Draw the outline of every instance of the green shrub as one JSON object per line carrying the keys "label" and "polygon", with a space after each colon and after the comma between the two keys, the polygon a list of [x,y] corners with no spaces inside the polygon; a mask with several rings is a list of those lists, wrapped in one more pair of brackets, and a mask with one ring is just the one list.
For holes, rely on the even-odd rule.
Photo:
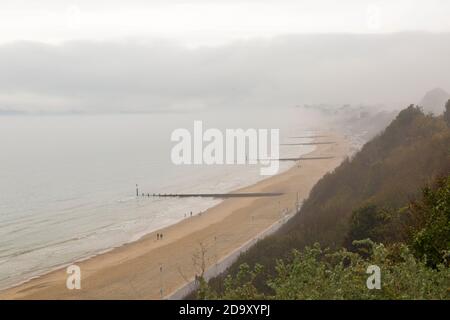
{"label": "green shrub", "polygon": [[450,176],[439,180],[437,186],[433,188],[428,187],[424,188],[422,198],[418,201],[412,203],[411,210],[418,216],[418,220],[422,221],[423,228],[416,232],[413,237],[412,247],[416,255],[420,258],[424,258],[431,267],[443,263],[447,252],[450,252]]}
{"label": "green shrub", "polygon": [[[417,260],[406,245],[402,244],[388,248],[381,244],[376,244],[369,240],[355,242],[355,246],[362,245],[371,247],[371,255],[365,258],[358,254],[342,249],[335,251],[328,249],[322,249],[318,243],[301,251],[294,250],[288,260],[278,260],[276,270],[276,275],[266,283],[274,290],[274,294],[270,295],[259,292],[252,282],[262,270],[261,265],[252,269],[247,265],[242,265],[236,277],[228,276],[225,283],[225,290],[223,294],[217,294],[209,288],[204,287],[200,298],[209,299],[277,299],[285,300],[294,299],[450,299],[450,268],[438,264],[436,269],[428,268],[425,261]],[[366,272],[369,265],[376,265],[380,267],[381,275],[381,289],[367,289],[366,282],[369,276]]]}

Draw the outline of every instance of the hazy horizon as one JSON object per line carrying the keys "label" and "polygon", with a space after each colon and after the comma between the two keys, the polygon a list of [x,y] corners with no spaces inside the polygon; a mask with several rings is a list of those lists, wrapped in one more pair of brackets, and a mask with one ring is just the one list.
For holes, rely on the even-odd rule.
{"label": "hazy horizon", "polygon": [[303,104],[364,104],[398,110],[412,103],[419,103],[426,92],[436,87],[450,92],[450,80],[446,73],[450,68],[450,22],[448,18],[450,3],[443,0],[419,1],[353,0],[341,1],[321,0],[315,1],[235,0],[231,1],[179,0],[168,2],[157,0],[108,1],[94,0],[43,0],[38,3],[4,0],[0,5],[0,30],[6,30],[0,36],[0,113],[58,114],[63,113],[118,113],[179,112],[222,108],[255,108],[290,107]]}
{"label": "hazy horizon", "polygon": [[446,71],[450,69],[450,33],[403,32],[391,34],[311,34],[277,36],[271,39],[238,40],[221,46],[190,48],[170,40],[124,41],[70,41],[58,44],[19,41],[0,45],[0,112],[49,113],[95,113],[188,111],[211,108],[262,107],[290,107],[301,104],[358,104],[381,105],[399,109],[411,103],[418,103],[426,92],[437,87],[449,91],[450,81]]}

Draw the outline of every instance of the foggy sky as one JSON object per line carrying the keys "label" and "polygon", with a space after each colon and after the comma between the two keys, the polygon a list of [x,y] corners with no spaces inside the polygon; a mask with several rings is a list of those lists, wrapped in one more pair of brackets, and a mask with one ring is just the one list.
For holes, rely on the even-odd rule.
{"label": "foggy sky", "polygon": [[190,48],[170,41],[157,40],[135,41],[71,41],[55,45],[33,42],[15,42],[0,45],[0,111],[55,112],[128,112],[180,110],[202,108],[275,107],[291,106],[306,103],[362,103],[375,104],[382,103],[397,107],[419,102],[425,92],[436,87],[450,91],[450,33],[398,33],[394,34],[343,34],[278,36],[268,39],[239,40],[219,46]]}
{"label": "foggy sky", "polygon": [[191,45],[208,44],[223,44],[232,40],[302,33],[387,33],[411,31],[450,32],[450,2],[446,0],[311,0],[110,0],[42,0],[38,1],[20,0],[1,0],[0,5],[0,32],[0,43],[22,40],[50,43],[59,43],[74,40],[112,40],[132,37],[145,38],[151,37],[169,39]]}

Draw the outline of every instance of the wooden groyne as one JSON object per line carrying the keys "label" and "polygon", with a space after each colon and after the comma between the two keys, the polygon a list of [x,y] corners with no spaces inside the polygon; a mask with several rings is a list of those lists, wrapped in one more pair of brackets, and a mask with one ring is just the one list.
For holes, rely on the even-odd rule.
{"label": "wooden groyne", "polygon": [[334,144],[337,142],[313,142],[309,143],[284,143],[279,145],[323,145],[330,144]]}
{"label": "wooden groyne", "polygon": [[300,157],[284,158],[277,159],[280,161],[294,161],[311,160],[315,160],[328,159],[332,159],[335,157],[331,156],[323,156],[321,157]]}
{"label": "wooden groyne", "polygon": [[333,156],[320,156],[316,157],[292,157],[273,159],[257,159],[260,161],[295,161],[312,160],[318,160],[327,159],[331,159],[336,158]]}
{"label": "wooden groyne", "polygon": [[[175,194],[169,193],[163,193],[165,194],[159,193],[147,194],[148,196],[157,197],[176,197],[180,198],[197,197],[220,198],[232,198],[255,197],[274,197],[283,195],[283,193],[278,193],[274,192],[272,193],[223,193],[225,194],[217,193],[173,193]],[[144,193],[143,196],[147,196]]]}
{"label": "wooden groyne", "polygon": [[317,138],[328,137],[324,135],[315,135],[313,136],[292,136],[288,138]]}

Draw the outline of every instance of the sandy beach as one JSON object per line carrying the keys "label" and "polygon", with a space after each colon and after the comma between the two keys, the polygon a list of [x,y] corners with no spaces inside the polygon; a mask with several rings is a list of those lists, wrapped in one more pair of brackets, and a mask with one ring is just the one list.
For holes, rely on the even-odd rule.
{"label": "sandy beach", "polygon": [[[343,136],[335,134],[327,134],[325,138],[318,138],[314,141],[333,141],[337,143],[317,145],[316,150],[304,156],[309,157],[332,156],[333,158],[313,160],[305,160],[285,172],[235,192],[279,192],[284,194],[276,197],[246,198],[235,198],[227,199],[199,215],[188,217],[181,222],[145,236],[137,241],[81,262],[76,263],[81,269],[81,290],[67,290],[66,285],[67,274],[65,267],[1,292],[0,299],[160,299],[166,297],[191,280],[200,272],[202,260],[208,268],[282,218],[286,209],[292,210],[296,204],[298,194],[300,201],[306,198],[312,187],[323,175],[336,167],[350,151],[350,144]],[[164,235],[162,240],[157,240],[156,232]]]}

